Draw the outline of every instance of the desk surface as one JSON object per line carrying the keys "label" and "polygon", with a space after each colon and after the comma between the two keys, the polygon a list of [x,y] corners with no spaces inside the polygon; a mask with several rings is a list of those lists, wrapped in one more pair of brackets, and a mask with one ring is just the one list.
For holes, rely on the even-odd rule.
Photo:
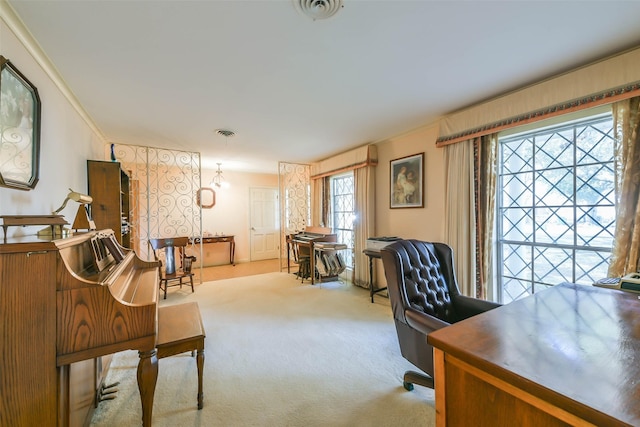
{"label": "desk surface", "polygon": [[195,243],[199,243],[201,241],[204,243],[211,243],[228,242],[234,240],[234,235],[216,235],[214,236],[203,236],[202,238],[198,237],[191,238]]}
{"label": "desk surface", "polygon": [[428,341],[435,347],[516,386],[598,425],[614,425],[621,422],[640,426],[640,301],[637,294],[580,285],[562,284],[442,329],[429,335]]}
{"label": "desk surface", "polygon": [[381,252],[378,250],[365,249],[363,252],[365,255],[371,258],[374,258],[381,259]]}
{"label": "desk surface", "polygon": [[236,265],[234,260],[235,256],[235,242],[234,235],[216,235],[214,236],[210,236],[196,237],[190,238],[190,242],[197,244],[229,243],[229,263],[232,265]]}

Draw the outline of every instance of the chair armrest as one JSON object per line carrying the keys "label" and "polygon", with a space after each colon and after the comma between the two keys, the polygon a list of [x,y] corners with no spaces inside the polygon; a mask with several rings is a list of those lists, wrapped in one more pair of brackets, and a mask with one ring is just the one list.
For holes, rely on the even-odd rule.
{"label": "chair armrest", "polygon": [[489,301],[469,297],[462,295],[456,295],[454,299],[454,304],[456,313],[458,316],[458,320],[462,320],[476,315],[493,309],[501,306],[501,304]]}
{"label": "chair armrest", "polygon": [[409,308],[405,310],[405,317],[409,326],[426,335],[426,334],[450,325],[449,323],[414,309]]}

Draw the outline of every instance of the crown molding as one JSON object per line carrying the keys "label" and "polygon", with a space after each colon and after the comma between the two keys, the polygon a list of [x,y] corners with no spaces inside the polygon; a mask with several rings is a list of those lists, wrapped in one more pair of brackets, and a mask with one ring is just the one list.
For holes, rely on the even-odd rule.
{"label": "crown molding", "polygon": [[71,90],[53,63],[49,58],[18,15],[12,7],[8,4],[6,0],[0,0],[0,18],[13,33],[22,44],[26,50],[42,68],[59,90],[94,133],[101,139],[103,143],[107,142],[104,135],[83,107],[75,95]]}

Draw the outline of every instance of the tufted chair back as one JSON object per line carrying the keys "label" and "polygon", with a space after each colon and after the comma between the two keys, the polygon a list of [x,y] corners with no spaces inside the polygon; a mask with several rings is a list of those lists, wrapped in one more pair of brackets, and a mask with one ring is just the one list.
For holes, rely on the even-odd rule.
{"label": "tufted chair back", "polygon": [[452,302],[452,294],[459,294],[453,269],[453,257],[451,248],[447,244],[425,242],[414,240],[400,240],[382,249],[383,261],[387,283],[392,282],[398,285],[389,287],[389,293],[395,293],[394,297],[390,296],[394,317],[405,322],[405,308],[409,307],[449,323],[455,322],[457,318]]}
{"label": "tufted chair back", "polygon": [[[413,364],[429,375],[431,380],[421,384],[432,388],[433,381],[433,348],[425,341],[428,333],[500,305],[460,295],[456,281],[452,249],[444,243],[434,243],[415,240],[399,240],[383,248],[381,252],[389,296],[402,355]],[[407,382],[421,383],[418,378],[419,374],[409,371],[405,376],[405,388],[409,389]]]}
{"label": "tufted chair back", "polygon": [[430,243],[419,244],[411,241],[405,241],[397,245],[403,248],[397,252],[401,257],[402,272],[404,283],[404,289],[406,293],[406,302],[410,307],[450,323],[454,321],[455,317],[447,282],[442,272],[440,262],[436,256],[434,244]]}

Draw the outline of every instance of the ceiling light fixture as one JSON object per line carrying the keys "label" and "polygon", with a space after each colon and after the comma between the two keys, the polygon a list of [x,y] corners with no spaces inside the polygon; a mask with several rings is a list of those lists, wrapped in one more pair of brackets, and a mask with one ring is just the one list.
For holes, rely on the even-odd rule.
{"label": "ceiling light fixture", "polygon": [[[218,168],[215,172],[215,175],[210,184],[210,186],[214,187],[219,188],[225,187],[226,189],[230,185],[225,181],[221,167],[221,163],[217,163]],[[214,131],[219,135],[224,136],[226,140],[226,144],[228,145],[228,138],[235,136],[235,132],[230,130],[222,129],[218,129]]]}
{"label": "ceiling light fixture", "polygon": [[343,7],[342,0],[293,0],[296,7],[300,12],[310,17],[314,20],[319,19],[325,19],[334,15],[339,9]]}
{"label": "ceiling light fixture", "polygon": [[215,186],[216,188],[220,188],[223,186],[224,180],[221,169],[221,163],[217,163],[218,168],[216,172],[214,173],[216,174],[211,182],[210,186]]}

